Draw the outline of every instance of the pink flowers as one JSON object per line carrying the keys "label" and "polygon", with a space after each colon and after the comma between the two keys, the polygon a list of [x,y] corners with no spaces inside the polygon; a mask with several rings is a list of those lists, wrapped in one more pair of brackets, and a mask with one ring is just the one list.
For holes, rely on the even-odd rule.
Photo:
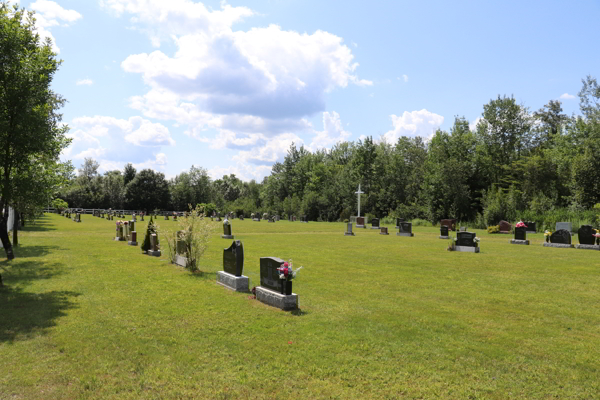
{"label": "pink flowers", "polygon": [[523,221],[521,221],[519,222],[515,225],[516,228],[527,227]]}

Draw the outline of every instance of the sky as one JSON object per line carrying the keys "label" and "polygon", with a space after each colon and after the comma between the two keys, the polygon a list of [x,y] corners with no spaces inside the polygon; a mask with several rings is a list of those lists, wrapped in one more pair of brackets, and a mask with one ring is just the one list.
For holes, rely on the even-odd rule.
{"label": "sky", "polygon": [[38,34],[51,38],[62,64],[53,81],[53,90],[69,101],[61,111],[73,142],[60,156],[79,168],[87,157],[98,161],[101,173],[132,163],[137,170],[151,168],[171,178],[193,166],[205,168],[214,180],[230,173],[245,181],[264,179],[275,162],[282,162],[292,142],[313,150],[329,149],[339,141],[357,141],[369,136],[393,144],[402,136],[429,138],[437,128],[449,130],[456,116],[467,118],[474,126],[487,102],[500,96],[511,96],[533,113],[552,100],[561,100],[565,114],[578,114],[581,80],[589,74],[600,79],[600,1],[399,1],[277,0],[252,1],[132,0],[12,0],[20,6],[36,12]]}

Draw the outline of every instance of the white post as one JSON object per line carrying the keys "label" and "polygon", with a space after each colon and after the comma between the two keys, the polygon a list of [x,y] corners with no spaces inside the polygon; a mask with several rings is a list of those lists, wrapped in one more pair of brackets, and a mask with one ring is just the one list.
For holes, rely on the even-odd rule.
{"label": "white post", "polygon": [[360,217],[360,195],[365,193],[360,190],[360,185],[359,183],[359,187],[357,192],[354,193],[357,194],[358,198],[358,213],[357,217]]}

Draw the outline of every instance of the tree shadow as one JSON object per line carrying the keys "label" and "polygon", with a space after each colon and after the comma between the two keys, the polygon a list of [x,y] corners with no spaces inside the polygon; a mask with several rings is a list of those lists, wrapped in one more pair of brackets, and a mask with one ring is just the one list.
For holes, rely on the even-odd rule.
{"label": "tree shadow", "polygon": [[19,231],[26,232],[31,232],[50,231],[57,230],[56,226],[52,223],[50,217],[46,215],[37,218],[33,221],[26,220],[25,225]]}
{"label": "tree shadow", "polygon": [[81,294],[70,291],[53,291],[45,293],[28,293],[19,288],[4,286],[0,288],[0,302],[2,313],[0,320],[0,343],[5,342],[11,343],[20,340],[26,340],[41,334],[45,334],[49,328],[55,326],[58,318],[66,315],[66,310],[76,307],[70,299]]}
{"label": "tree shadow", "polygon": [[309,312],[308,311],[304,311],[300,308],[296,308],[298,309],[291,310],[290,313],[291,315],[298,316],[303,316],[309,314]]}
{"label": "tree shadow", "polygon": [[[4,284],[8,286],[13,286],[22,285],[37,279],[47,279],[64,274],[61,268],[61,264],[55,263],[51,264],[32,261],[12,262],[4,261],[0,263],[1,271],[3,278]],[[10,265],[10,269],[6,267]]]}
{"label": "tree shadow", "polygon": [[52,251],[66,250],[58,246],[38,246],[26,245],[24,246],[20,245],[12,248],[15,254],[16,259],[24,258],[39,257],[44,256],[48,254]]}
{"label": "tree shadow", "polygon": [[208,280],[212,280],[216,281],[216,276],[217,276],[216,272],[206,272],[199,270],[195,272],[191,272],[187,275],[189,276],[196,279]]}

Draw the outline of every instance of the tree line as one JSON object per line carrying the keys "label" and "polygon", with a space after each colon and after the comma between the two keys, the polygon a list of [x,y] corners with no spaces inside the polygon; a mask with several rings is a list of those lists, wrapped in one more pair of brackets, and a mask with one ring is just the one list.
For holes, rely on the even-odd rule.
{"label": "tree line", "polygon": [[378,217],[394,216],[425,219],[434,222],[446,217],[475,222],[481,226],[495,224],[502,219],[513,219],[524,213],[542,214],[555,209],[589,210],[600,200],[600,87],[594,77],[589,76],[582,80],[583,85],[579,94],[581,115],[566,116],[559,101],[553,100],[539,110],[532,112],[512,97],[500,96],[484,105],[481,117],[472,130],[464,117],[456,117],[450,130],[437,130],[430,140],[419,137],[400,137],[396,143],[378,142],[371,137],[353,142],[340,142],[331,149],[311,152],[302,146],[291,145],[283,161],[273,165],[271,174],[260,181],[243,182],[233,174],[212,181],[204,168],[194,166],[168,181],[162,173],[147,169],[137,172],[130,163],[124,169],[98,174],[98,163],[88,158],[61,196],[72,207],[154,210],[186,210],[189,204],[209,204],[218,211],[249,214],[253,212],[286,215],[307,215],[310,220],[337,221],[356,215],[358,183],[365,193],[361,201],[363,212]]}

